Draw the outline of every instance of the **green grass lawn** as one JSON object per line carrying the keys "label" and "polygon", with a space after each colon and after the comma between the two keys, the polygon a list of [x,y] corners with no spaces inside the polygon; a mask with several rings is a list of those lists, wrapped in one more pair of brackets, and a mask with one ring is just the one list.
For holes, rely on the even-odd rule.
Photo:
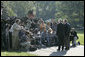
{"label": "green grass lawn", "polygon": [[80,41],[81,45],[84,45],[84,31],[76,31],[79,33],[77,34],[79,38],[77,41]]}
{"label": "green grass lawn", "polygon": [[36,55],[25,52],[9,52],[5,51],[7,52],[1,52],[1,56],[38,56]]}

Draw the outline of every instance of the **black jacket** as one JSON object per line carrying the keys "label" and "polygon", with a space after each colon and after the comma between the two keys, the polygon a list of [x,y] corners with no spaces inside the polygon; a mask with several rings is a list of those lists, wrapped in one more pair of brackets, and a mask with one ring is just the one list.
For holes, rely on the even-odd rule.
{"label": "black jacket", "polygon": [[67,24],[64,24],[64,34],[65,36],[69,36],[71,28],[70,24],[69,23],[65,23]]}
{"label": "black jacket", "polygon": [[58,36],[62,36],[63,38],[64,32],[64,25],[62,23],[58,23],[60,24],[57,24],[57,34]]}
{"label": "black jacket", "polygon": [[77,32],[75,31],[71,31],[70,34],[70,41],[71,41],[75,38],[73,37],[77,37],[78,40]]}

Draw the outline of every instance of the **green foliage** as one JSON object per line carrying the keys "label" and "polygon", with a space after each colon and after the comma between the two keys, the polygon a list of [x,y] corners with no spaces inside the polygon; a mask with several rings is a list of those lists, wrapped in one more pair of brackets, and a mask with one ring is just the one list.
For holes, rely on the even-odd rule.
{"label": "green foliage", "polygon": [[[74,24],[83,24],[84,22],[84,15],[83,17],[84,13],[84,2],[82,1],[63,1],[59,2],[62,3],[58,5],[58,10],[60,11],[58,11],[60,14],[62,17],[63,15],[63,19],[65,15],[65,18],[69,19],[71,24],[74,26],[77,26]],[[60,13],[61,12],[62,10],[62,13]],[[57,14],[57,16],[58,16],[58,15]]]}
{"label": "green foliage", "polygon": [[53,18],[57,19],[61,18],[64,19],[64,18],[68,19],[68,20],[71,24],[73,27],[77,25],[75,24],[84,26],[84,1],[4,1],[4,5],[6,8],[7,10],[8,8],[7,12],[8,10],[8,15],[11,16],[16,16],[21,17],[26,16],[27,12],[32,9],[34,10],[34,14],[35,13],[37,17],[42,18],[45,20]]}
{"label": "green foliage", "polygon": [[13,11],[12,9],[8,7],[7,9],[8,13],[8,16],[17,16]]}

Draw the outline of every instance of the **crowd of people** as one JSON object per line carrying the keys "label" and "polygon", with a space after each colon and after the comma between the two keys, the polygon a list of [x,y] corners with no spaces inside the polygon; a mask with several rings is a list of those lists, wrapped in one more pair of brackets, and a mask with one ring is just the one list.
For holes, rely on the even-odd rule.
{"label": "crowd of people", "polygon": [[[75,40],[76,36],[78,40],[78,37],[76,31],[72,30],[74,31],[71,31],[71,27],[67,20],[68,19],[59,19],[57,23],[54,19],[51,19],[51,22],[47,21],[49,22],[43,22],[45,21],[41,18],[37,19],[33,13],[33,11],[29,11],[27,16],[22,18],[17,18],[13,24],[11,26],[7,24],[6,31],[6,39],[4,39],[4,35],[2,33],[2,39],[3,37],[2,42],[2,49],[4,45],[5,45],[5,46],[7,50],[11,49],[13,50],[24,49],[31,50],[45,46],[45,47],[58,46],[58,51],[60,51],[62,47],[62,50],[69,50],[70,48],[70,41],[72,41],[73,46],[76,46],[76,38]],[[4,44],[3,43],[4,41]]]}

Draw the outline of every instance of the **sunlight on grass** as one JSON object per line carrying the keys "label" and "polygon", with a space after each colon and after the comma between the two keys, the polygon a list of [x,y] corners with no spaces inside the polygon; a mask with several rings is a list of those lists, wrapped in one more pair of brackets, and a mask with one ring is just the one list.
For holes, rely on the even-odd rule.
{"label": "sunlight on grass", "polygon": [[79,38],[77,41],[80,41],[81,45],[84,45],[84,34],[82,33],[83,34],[78,34]]}
{"label": "sunlight on grass", "polygon": [[80,41],[81,45],[84,45],[84,30],[77,30],[77,33],[79,34],[77,34],[79,38],[77,41]]}
{"label": "sunlight on grass", "polygon": [[36,55],[25,52],[1,52],[1,56],[36,56]]}

